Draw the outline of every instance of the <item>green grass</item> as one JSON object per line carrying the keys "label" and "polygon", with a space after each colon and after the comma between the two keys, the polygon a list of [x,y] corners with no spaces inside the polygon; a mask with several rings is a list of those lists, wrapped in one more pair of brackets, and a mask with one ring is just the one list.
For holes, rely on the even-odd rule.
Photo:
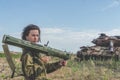
{"label": "green grass", "polygon": [[0,57],[5,57],[5,54],[1,53],[0,52]]}
{"label": "green grass", "polygon": [[69,68],[71,70],[68,74],[68,70],[67,69],[65,70],[61,70],[66,72],[62,72],[64,73],[64,78],[66,78],[62,80],[70,80],[68,79],[67,78],[67,77],[71,77],[71,80],[119,80],[120,78],[120,61],[110,60],[105,61],[101,61],[97,60],[99,61],[92,60],[84,61],[86,60],[79,62],[78,62],[74,60],[70,60],[69,59],[68,64],[66,68]]}
{"label": "green grass", "polygon": [[[15,58],[20,58],[21,54],[19,53],[15,54],[11,54],[12,57]],[[0,53],[0,58],[5,57],[5,54],[4,53]]]}

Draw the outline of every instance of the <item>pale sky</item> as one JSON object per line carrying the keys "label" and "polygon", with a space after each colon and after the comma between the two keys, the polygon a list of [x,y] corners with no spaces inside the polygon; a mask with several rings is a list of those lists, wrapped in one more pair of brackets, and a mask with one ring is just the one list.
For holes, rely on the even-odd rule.
{"label": "pale sky", "polygon": [[[2,38],[4,34],[10,35],[15,37],[17,38],[21,38],[21,33],[24,27],[28,25],[29,24],[34,24],[39,26],[42,32],[41,36],[41,40],[42,40],[41,44],[45,44],[48,40],[50,42],[49,45],[51,47],[56,48],[61,50],[65,50],[69,52],[74,52],[74,53],[79,50],[79,47],[84,46],[88,46],[95,45],[91,43],[92,40],[99,36],[98,34],[102,33],[106,33],[108,35],[120,35],[120,0],[0,0],[0,42],[1,40],[0,47],[0,51],[2,51]],[[10,50],[15,51],[19,51],[19,49],[15,49],[17,48],[12,46]]]}

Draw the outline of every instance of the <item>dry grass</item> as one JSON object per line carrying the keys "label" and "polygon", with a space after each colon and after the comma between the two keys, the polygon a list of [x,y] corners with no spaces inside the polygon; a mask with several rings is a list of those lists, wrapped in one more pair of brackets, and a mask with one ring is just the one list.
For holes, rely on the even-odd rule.
{"label": "dry grass", "polygon": [[[120,80],[120,62],[118,61],[111,60],[105,61],[92,61],[94,60],[84,61],[78,62],[74,60],[74,58],[70,60],[68,60],[68,62],[67,66],[63,67],[60,69],[54,72],[47,75],[48,77],[49,78],[53,80]],[[16,77],[12,78],[10,78],[11,74],[11,71],[7,62],[5,58],[6,57],[1,57],[0,60],[0,80],[23,80],[25,79],[21,76]],[[20,68],[20,63],[19,58],[14,58],[16,59],[12,59],[15,61],[17,67],[17,71],[19,74]]]}

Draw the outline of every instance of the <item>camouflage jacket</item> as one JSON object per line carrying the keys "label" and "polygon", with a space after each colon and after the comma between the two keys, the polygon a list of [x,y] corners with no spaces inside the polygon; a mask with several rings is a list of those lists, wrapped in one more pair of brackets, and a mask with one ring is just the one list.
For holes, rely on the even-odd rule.
{"label": "camouflage jacket", "polygon": [[44,63],[41,59],[41,53],[35,52],[36,51],[27,50],[23,50],[23,53],[21,57],[22,67],[23,74],[26,80],[47,80],[46,75],[46,73],[50,73],[60,68],[61,66],[59,64],[59,60],[58,62],[50,63]]}

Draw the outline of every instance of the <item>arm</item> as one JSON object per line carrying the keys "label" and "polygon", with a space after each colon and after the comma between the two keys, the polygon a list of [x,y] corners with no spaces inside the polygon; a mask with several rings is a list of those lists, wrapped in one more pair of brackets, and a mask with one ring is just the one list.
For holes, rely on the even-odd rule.
{"label": "arm", "polygon": [[25,78],[29,80],[30,78],[34,79],[35,75],[34,77],[34,71],[33,67],[34,69],[32,58],[27,52],[25,55],[24,53],[21,59],[22,61],[22,70]]}
{"label": "arm", "polygon": [[49,73],[53,72],[57,70],[63,66],[64,66],[68,63],[64,60],[62,60],[57,62],[45,64],[46,72]]}

